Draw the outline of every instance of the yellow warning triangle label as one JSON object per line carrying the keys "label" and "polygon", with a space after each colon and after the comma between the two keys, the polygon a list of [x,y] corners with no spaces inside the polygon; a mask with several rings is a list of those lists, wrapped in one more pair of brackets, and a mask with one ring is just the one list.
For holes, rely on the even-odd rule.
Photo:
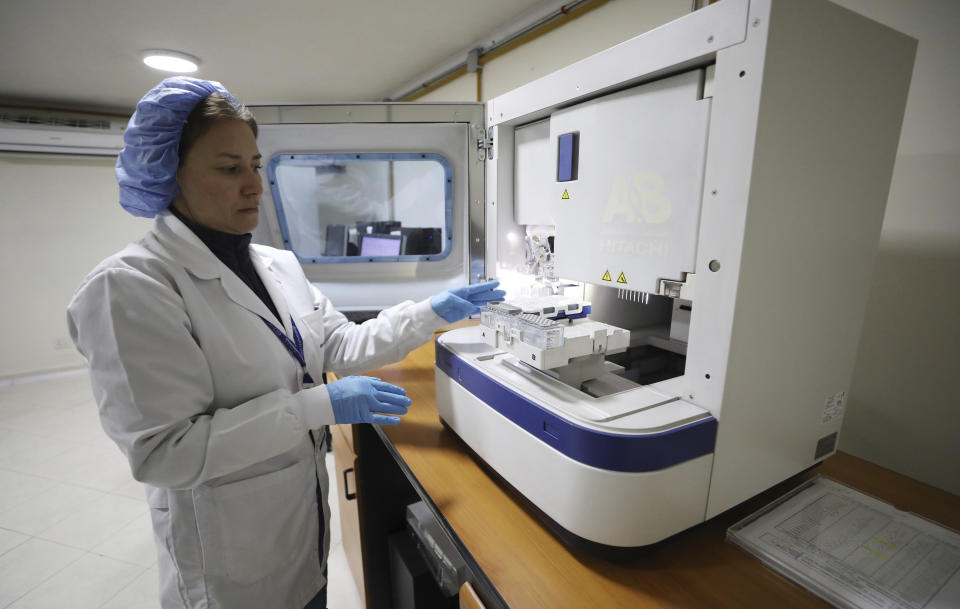
{"label": "yellow warning triangle label", "polygon": [[610,274],[608,269],[604,274],[602,278],[603,281],[612,281],[611,275]]}
{"label": "yellow warning triangle label", "polygon": [[617,280],[617,283],[623,284],[627,284],[627,281],[623,272],[621,272]]}
{"label": "yellow warning triangle label", "polygon": [[570,199],[569,193],[568,192],[566,188],[563,192],[561,199],[563,200],[567,200]]}

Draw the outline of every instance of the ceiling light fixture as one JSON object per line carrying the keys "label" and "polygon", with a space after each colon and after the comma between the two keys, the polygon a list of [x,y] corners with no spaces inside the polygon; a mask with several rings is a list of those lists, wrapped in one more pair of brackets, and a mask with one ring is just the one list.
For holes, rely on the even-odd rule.
{"label": "ceiling light fixture", "polygon": [[191,73],[196,72],[200,63],[199,59],[193,56],[183,53],[175,51],[153,49],[142,52],[142,60],[148,66],[155,69],[168,72],[181,73]]}

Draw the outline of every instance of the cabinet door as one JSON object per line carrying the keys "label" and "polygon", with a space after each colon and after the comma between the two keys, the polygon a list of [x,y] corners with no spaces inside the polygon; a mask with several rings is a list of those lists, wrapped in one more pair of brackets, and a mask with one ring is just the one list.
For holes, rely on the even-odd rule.
{"label": "cabinet door", "polygon": [[332,430],[332,440],[335,463],[338,478],[337,483],[339,488],[338,497],[342,542],[347,561],[357,587],[361,599],[365,606],[364,579],[360,535],[359,516],[356,498],[356,482],[354,472],[356,457],[351,443],[352,430],[350,425],[333,425]]}

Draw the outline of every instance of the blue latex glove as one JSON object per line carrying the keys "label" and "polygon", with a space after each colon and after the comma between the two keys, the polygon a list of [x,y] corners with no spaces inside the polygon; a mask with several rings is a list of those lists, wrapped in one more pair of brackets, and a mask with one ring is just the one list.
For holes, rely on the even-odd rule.
{"label": "blue latex glove", "polygon": [[407,408],[411,403],[404,389],[374,377],[358,376],[349,376],[326,385],[334,413],[336,423],[341,424],[357,423],[398,424],[402,420],[396,416],[389,416],[377,413],[400,415],[406,414]]}
{"label": "blue latex glove", "polygon": [[505,290],[494,290],[500,284],[496,279],[482,283],[469,285],[445,291],[432,297],[430,303],[434,311],[447,322],[452,323],[465,318],[480,311],[479,307],[491,301],[502,301],[505,296]]}

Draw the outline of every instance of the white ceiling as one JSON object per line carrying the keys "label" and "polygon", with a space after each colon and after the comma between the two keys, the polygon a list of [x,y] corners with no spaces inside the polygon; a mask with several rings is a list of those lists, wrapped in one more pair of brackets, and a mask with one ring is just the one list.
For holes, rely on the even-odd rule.
{"label": "white ceiling", "polygon": [[0,104],[130,113],[141,96],[166,75],[142,65],[140,51],[153,48],[173,49],[199,57],[203,63],[195,76],[222,82],[237,98],[246,103],[358,101],[379,101],[477,44],[485,41],[511,24],[560,5],[556,0],[342,0],[335,2],[328,0],[229,0],[0,0]]}

